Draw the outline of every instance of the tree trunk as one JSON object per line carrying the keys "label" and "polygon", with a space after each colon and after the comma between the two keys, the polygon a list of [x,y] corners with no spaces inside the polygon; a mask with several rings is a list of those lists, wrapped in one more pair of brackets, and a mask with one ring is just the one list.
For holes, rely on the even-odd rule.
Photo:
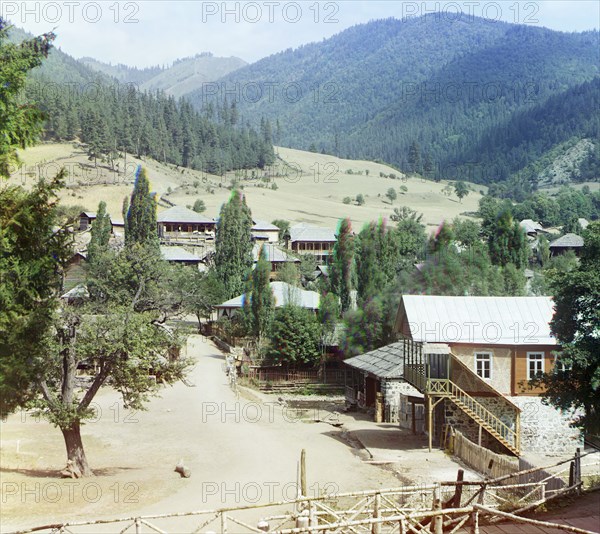
{"label": "tree trunk", "polygon": [[67,428],[61,428],[64,438],[67,451],[67,459],[71,461],[76,468],[81,472],[81,476],[85,477],[94,475],[89,467],[83,446],[80,430],[80,422],[74,422]]}

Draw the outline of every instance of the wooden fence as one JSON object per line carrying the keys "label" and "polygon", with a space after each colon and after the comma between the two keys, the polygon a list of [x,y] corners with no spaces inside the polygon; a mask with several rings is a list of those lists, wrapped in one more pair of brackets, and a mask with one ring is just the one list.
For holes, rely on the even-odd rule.
{"label": "wooden fence", "polygon": [[273,384],[287,383],[302,384],[315,384],[344,385],[345,381],[345,370],[341,369],[293,369],[251,367],[248,371],[247,378],[257,381],[259,385],[268,383]]}
{"label": "wooden fence", "polygon": [[[449,444],[451,452],[462,460],[468,465],[480,473],[493,478],[516,473],[520,470],[520,465],[516,458],[498,454],[484,447],[478,445],[472,442],[461,433],[455,429],[451,429],[452,435]],[[523,466],[523,469],[530,469],[533,465]]]}

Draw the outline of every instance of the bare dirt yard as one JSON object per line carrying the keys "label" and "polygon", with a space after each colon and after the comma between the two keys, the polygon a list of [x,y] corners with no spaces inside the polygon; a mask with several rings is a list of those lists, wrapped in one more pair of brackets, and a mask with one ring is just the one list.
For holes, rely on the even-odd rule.
{"label": "bare dirt yard", "polygon": [[[277,399],[250,393],[236,395],[229,385],[223,369],[224,357],[211,342],[200,336],[190,336],[187,353],[197,361],[187,384],[179,383],[163,390],[162,397],[153,399],[145,412],[134,413],[125,409],[115,392],[106,387],[96,399],[97,417],[83,427],[83,438],[89,462],[97,475],[90,479],[61,480],[56,473],[65,466],[64,444],[59,430],[25,413],[13,415],[3,422],[0,441],[1,531],[53,522],[166,513],[239,506],[295,498],[297,494],[298,464],[302,448],[307,450],[308,495],[370,489],[399,487],[410,482],[422,483],[455,477],[458,465],[440,451],[427,452],[424,439],[405,436],[393,425],[377,425],[363,418],[344,413],[342,428],[314,420],[324,417],[300,418],[282,408]],[[190,478],[180,478],[173,468],[182,459],[192,473]],[[171,531],[198,524],[182,518],[168,524]],[[116,525],[96,526],[85,532],[114,532]],[[248,519],[256,521],[258,512],[252,511]]]}

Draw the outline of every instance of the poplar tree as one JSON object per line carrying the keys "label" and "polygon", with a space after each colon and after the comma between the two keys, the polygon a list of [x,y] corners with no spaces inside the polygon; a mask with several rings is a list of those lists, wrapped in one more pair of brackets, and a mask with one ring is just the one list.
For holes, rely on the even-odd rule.
{"label": "poplar tree", "polygon": [[155,246],[158,248],[157,220],[156,215],[156,201],[151,197],[149,189],[149,181],[147,177],[146,171],[143,167],[139,166],[136,173],[136,179],[135,184],[126,218],[126,230],[125,241],[126,245],[138,244]]}
{"label": "poplar tree", "polygon": [[251,298],[252,328],[253,334],[257,339],[259,349],[262,345],[262,340],[267,333],[271,324],[275,305],[273,293],[269,282],[270,268],[270,263],[267,258],[265,247],[262,246],[257,264],[252,274],[252,293]]}
{"label": "poplar tree", "polygon": [[228,202],[222,206],[216,229],[215,244],[215,274],[224,287],[229,299],[244,292],[244,285],[253,263],[252,252],[251,229],[253,224],[250,210],[247,205],[245,199],[239,190],[234,190]]}
{"label": "poplar tree", "polygon": [[341,309],[342,313],[346,312],[350,307],[351,301],[352,279],[354,259],[354,239],[352,235],[351,223],[349,218],[346,218],[341,221],[337,234],[337,240],[333,250],[331,270],[331,278],[332,290],[340,299]]}
{"label": "poplar tree", "polygon": [[96,217],[91,226],[91,239],[88,248],[88,261],[94,261],[99,253],[107,249],[109,243],[111,232],[111,222],[106,210],[106,203],[102,200],[98,206]]}

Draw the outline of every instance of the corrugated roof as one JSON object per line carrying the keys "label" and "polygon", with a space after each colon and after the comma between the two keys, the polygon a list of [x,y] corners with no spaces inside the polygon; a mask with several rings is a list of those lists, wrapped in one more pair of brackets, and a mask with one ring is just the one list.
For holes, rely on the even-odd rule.
{"label": "corrugated roof", "polygon": [[252,229],[254,231],[269,231],[273,232],[275,231],[279,232],[279,227],[265,221],[259,220],[255,220]]}
{"label": "corrugated roof", "polygon": [[307,225],[303,223],[290,227],[289,232],[291,242],[301,241],[312,242],[316,242],[320,241],[325,242],[336,242],[336,237],[335,232],[331,229]]}
{"label": "corrugated roof", "polygon": [[160,248],[162,257],[167,261],[178,262],[200,262],[201,258],[179,246],[161,246]]}
{"label": "corrugated roof", "polygon": [[468,297],[412,295],[403,295],[402,301],[413,341],[424,342],[515,345],[557,345],[556,340],[550,332],[549,324],[554,312],[552,297]]}
{"label": "corrugated roof", "polygon": [[186,223],[207,224],[214,223],[214,220],[203,216],[200,214],[182,206],[174,206],[158,213],[157,216],[157,221],[167,223]]}
{"label": "corrugated roof", "polygon": [[577,235],[572,233],[568,233],[550,243],[550,248],[557,247],[581,247],[585,244],[583,238]]}
{"label": "corrugated roof", "polygon": [[345,360],[343,362],[353,368],[370,373],[379,378],[403,378],[404,362],[404,346],[403,342],[397,342]]}
{"label": "corrugated roof", "polygon": [[258,260],[261,248],[265,247],[264,248],[266,252],[267,260],[271,262],[292,262],[299,263],[300,261],[299,259],[287,253],[274,244],[262,243],[256,243],[253,248],[253,258],[256,263]]}
{"label": "corrugated roof", "polygon": [[[294,304],[307,309],[315,310],[319,308],[319,301],[320,297],[318,293],[313,291],[307,291],[283,282],[271,282],[270,285],[274,295],[276,307],[281,307],[287,304]],[[233,298],[216,307],[219,308],[241,308],[243,305],[243,301],[245,294]]]}

